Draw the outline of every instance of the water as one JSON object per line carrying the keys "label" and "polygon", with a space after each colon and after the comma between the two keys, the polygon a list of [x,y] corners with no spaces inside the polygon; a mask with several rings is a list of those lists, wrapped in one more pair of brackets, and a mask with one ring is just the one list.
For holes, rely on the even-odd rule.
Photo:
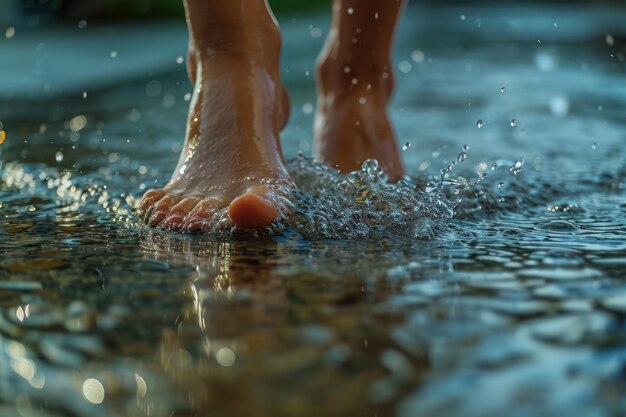
{"label": "water", "polygon": [[[391,112],[401,143],[413,144],[401,153],[413,177],[391,188],[371,160],[362,171],[343,177],[309,160],[312,117],[314,58],[322,43],[327,20],[308,16],[281,20],[285,36],[283,76],[292,95],[293,115],[282,141],[301,192],[283,226],[254,238],[240,233],[224,236],[175,234],[141,227],[129,209],[143,190],[165,182],[180,150],[189,90],[180,57],[185,55],[185,28],[179,24],[161,23],[137,27],[99,28],[97,24],[41,32],[17,28],[13,37],[2,41],[3,53],[15,58],[0,67],[0,119],[8,136],[0,151],[0,416],[307,416],[386,415],[499,416],[623,415],[626,411],[626,261],[624,115],[624,45],[620,31],[623,11],[569,8],[409,9],[399,34],[396,64],[406,61],[411,69],[397,74],[398,91]],[[158,51],[144,50],[147,41],[161,46]]]}

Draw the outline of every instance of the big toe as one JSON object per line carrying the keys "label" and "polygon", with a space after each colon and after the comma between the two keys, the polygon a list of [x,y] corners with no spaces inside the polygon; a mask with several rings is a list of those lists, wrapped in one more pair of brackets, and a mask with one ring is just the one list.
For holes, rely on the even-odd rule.
{"label": "big toe", "polygon": [[229,215],[233,223],[237,226],[243,229],[260,229],[269,226],[278,216],[277,202],[264,187],[250,190],[232,201],[229,207]]}

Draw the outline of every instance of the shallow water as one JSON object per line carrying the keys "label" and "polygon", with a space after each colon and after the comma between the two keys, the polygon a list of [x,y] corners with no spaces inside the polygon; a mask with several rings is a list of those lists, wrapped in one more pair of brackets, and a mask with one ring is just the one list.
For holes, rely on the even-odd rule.
{"label": "shallow water", "polygon": [[[401,142],[413,145],[402,153],[413,177],[405,188],[389,188],[367,175],[340,178],[296,154],[309,155],[314,97],[313,62],[328,26],[323,16],[281,19],[285,36],[283,76],[292,95],[293,116],[282,138],[292,171],[305,192],[278,235],[216,237],[167,233],[139,226],[128,208],[143,189],[164,183],[180,149],[189,88],[179,57],[185,55],[185,27],[178,23],[115,28],[16,29],[14,38],[0,40],[8,64],[0,69],[0,118],[8,137],[0,149],[0,416],[278,416],[417,415],[502,416],[623,415],[626,411],[626,192],[624,34],[616,31],[626,16],[624,11],[593,9],[429,9],[414,7],[408,10],[400,31],[396,56],[398,91],[391,111]],[[455,165],[439,189],[440,170],[454,162],[467,144],[467,159]],[[138,53],[148,41],[160,43],[160,49]],[[510,171],[520,157],[525,160],[518,174]],[[487,172],[481,184],[464,186]]]}

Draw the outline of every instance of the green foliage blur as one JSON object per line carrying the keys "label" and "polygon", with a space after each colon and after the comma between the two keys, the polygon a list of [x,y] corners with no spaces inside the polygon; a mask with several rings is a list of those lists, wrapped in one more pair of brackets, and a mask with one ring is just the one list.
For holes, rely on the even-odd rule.
{"label": "green foliage blur", "polygon": [[[94,4],[101,3],[94,8],[99,11],[92,17],[122,19],[143,17],[148,18],[170,18],[182,16],[184,13],[182,0],[140,0],[136,1],[120,0],[100,0]],[[274,13],[293,12],[330,6],[331,0],[268,0]],[[66,3],[74,3],[74,2],[66,0]]]}
{"label": "green foliage blur", "polygon": [[[182,0],[0,0],[0,6],[14,2],[23,6],[24,11],[28,14],[52,14],[69,21],[75,21],[79,19],[95,20],[166,19],[179,19],[184,15],[183,4]],[[268,0],[273,10],[276,15],[306,13],[320,9],[328,12],[332,0]],[[461,6],[482,5],[480,6],[494,5],[503,6],[502,0],[408,0],[409,6],[426,5],[444,7],[452,5]],[[607,5],[621,7],[626,6],[626,0],[517,0],[527,4],[545,5],[554,4],[572,4],[594,6]],[[371,1],[387,1],[385,0],[367,0]],[[0,7],[0,15],[4,9]],[[516,1],[509,4],[518,4]]]}

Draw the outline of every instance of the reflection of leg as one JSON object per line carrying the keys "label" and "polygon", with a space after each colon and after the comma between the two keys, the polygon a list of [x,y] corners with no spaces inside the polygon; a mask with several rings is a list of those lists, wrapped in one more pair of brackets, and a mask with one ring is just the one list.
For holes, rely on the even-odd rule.
{"label": "reflection of leg", "polygon": [[185,0],[190,37],[188,70],[194,89],[189,114],[185,143],[177,166],[171,179],[163,189],[150,191],[141,199],[140,208],[148,224],[176,230],[197,229],[219,209],[228,207],[231,220],[235,225],[245,228],[262,228],[274,221],[278,214],[277,199],[262,182],[265,178],[291,184],[290,178],[284,168],[278,134],[288,118],[288,99],[279,78],[280,33],[276,23],[265,2],[241,0]]}
{"label": "reflection of leg", "polygon": [[323,50],[318,60],[317,78],[318,82],[318,103],[314,129],[316,156],[344,172],[358,169],[365,159],[376,158],[391,177],[404,174],[392,128],[386,112],[386,107],[393,89],[393,77],[390,59],[394,30],[403,6],[403,0],[334,0],[332,25]]}

